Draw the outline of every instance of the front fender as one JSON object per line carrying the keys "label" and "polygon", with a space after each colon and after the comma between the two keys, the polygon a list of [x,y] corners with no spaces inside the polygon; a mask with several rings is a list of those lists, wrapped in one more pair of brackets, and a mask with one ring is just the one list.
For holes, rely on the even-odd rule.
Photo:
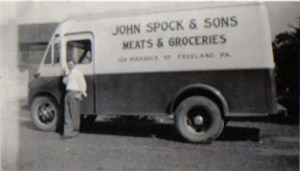
{"label": "front fender", "polygon": [[35,97],[43,95],[50,96],[54,98],[58,104],[61,104],[63,95],[65,92],[65,86],[63,85],[61,77],[40,77],[36,78],[29,83],[29,94],[28,98],[29,106]]}

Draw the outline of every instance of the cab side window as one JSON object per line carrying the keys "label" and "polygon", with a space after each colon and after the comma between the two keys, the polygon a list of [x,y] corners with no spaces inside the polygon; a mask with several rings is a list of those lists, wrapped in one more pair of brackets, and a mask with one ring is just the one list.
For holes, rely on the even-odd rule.
{"label": "cab side window", "polygon": [[92,59],[91,41],[92,40],[86,39],[85,40],[81,40],[69,41],[67,43],[67,60],[75,60],[77,64],[87,64],[91,63]]}

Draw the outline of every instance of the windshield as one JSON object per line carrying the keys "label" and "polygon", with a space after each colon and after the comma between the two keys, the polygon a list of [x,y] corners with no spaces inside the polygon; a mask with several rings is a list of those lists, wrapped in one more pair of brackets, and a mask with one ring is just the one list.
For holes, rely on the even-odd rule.
{"label": "windshield", "polygon": [[40,71],[42,66],[53,66],[60,63],[60,58],[61,42],[60,44],[61,39],[60,39],[59,35],[55,35],[55,36],[56,37],[52,38],[47,47],[42,60],[41,61],[38,71],[39,73]]}

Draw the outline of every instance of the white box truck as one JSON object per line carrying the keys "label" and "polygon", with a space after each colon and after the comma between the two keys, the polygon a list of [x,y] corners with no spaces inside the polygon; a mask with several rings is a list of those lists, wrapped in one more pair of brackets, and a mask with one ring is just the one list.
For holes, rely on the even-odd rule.
{"label": "white box truck", "polygon": [[224,123],[229,117],[263,116],[277,113],[277,107],[276,90],[274,78],[274,65],[268,16],[266,6],[260,3],[253,4],[227,5],[203,8],[106,14],[73,17],[62,22],[54,32],[34,80],[30,84],[30,92],[29,99],[33,121],[37,128],[43,130],[55,130],[63,112],[64,85],[62,83],[62,70],[67,67],[67,61],[71,59],[76,60],[78,69],[84,74],[87,81],[87,87],[88,96],[82,103],[81,112],[93,119],[97,115],[165,115],[174,116],[174,125],[182,137],[191,142],[202,142],[216,139],[221,133],[224,127]]}

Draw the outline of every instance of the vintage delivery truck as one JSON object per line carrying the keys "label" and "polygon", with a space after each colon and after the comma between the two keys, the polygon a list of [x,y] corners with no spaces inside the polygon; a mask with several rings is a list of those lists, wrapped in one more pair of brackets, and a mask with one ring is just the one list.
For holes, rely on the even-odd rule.
{"label": "vintage delivery truck", "polygon": [[165,115],[174,116],[174,124],[176,129],[185,140],[192,142],[202,142],[214,140],[220,135],[228,118],[235,117],[264,116],[278,113],[277,105],[276,90],[274,79],[274,67],[268,15],[265,5],[258,3],[253,4],[223,5],[192,9],[158,10],[108,14],[79,16],[68,19],[59,24],[53,35],[37,72],[36,77],[30,84],[29,100],[34,124],[38,129],[48,131],[55,130],[63,115],[64,86],[62,82],[63,69],[67,68],[67,61],[71,59],[76,60],[78,69],[84,74],[87,81],[87,87],[88,97],[82,101],[81,113],[93,119],[97,115]]}

